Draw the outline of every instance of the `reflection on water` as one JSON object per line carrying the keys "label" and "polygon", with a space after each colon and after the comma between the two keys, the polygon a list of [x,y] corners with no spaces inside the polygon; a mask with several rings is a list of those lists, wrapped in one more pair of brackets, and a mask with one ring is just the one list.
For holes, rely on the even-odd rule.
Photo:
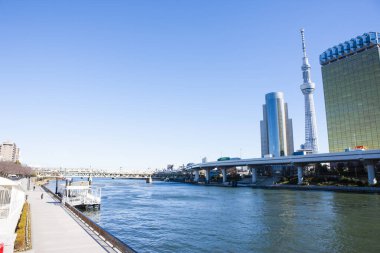
{"label": "reflection on water", "polygon": [[380,233],[380,195],[334,193],[330,192],[312,192],[242,188],[208,187],[173,183],[157,182],[150,184],[137,180],[94,179],[94,184],[102,187],[102,205],[100,211],[89,211],[85,213],[107,230],[140,252],[380,252],[378,240]]}

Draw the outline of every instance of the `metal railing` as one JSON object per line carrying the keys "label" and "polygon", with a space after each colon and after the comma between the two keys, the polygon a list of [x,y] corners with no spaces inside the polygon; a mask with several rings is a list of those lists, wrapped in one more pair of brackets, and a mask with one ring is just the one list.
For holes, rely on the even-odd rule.
{"label": "metal railing", "polygon": [[[136,253],[136,251],[120,240],[119,239],[108,232],[103,228],[97,224],[81,212],[72,206],[67,203],[65,203],[65,207],[68,209],[91,228],[92,228],[93,231],[107,242],[112,245],[112,247],[124,253]],[[42,186],[43,189],[54,196],[54,197],[62,202],[62,198],[58,196],[51,191],[46,187]]]}

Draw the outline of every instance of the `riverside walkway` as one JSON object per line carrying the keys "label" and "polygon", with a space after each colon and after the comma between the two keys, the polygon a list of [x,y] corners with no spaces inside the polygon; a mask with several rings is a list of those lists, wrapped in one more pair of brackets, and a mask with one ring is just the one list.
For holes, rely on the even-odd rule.
{"label": "riverside walkway", "polygon": [[[31,210],[32,236],[32,248],[31,253],[49,253],[54,252],[59,253],[63,252],[78,253],[118,252],[112,248],[66,209],[62,207],[58,201],[54,199],[46,192],[41,188],[36,186],[35,191],[28,191],[28,200],[30,204]],[[43,193],[43,198],[41,201],[41,194]]]}

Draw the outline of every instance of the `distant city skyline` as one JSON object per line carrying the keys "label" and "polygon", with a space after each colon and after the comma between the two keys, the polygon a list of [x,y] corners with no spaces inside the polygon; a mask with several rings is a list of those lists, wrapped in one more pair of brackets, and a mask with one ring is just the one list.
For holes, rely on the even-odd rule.
{"label": "distant city skyline", "polygon": [[[314,96],[317,118],[320,153],[328,152],[327,130],[319,55],[332,45],[368,31],[377,31],[377,18],[380,5],[379,1],[361,1],[361,7],[367,11],[366,19],[354,19],[358,11],[356,2],[344,1],[309,1],[304,3],[275,1],[264,2],[232,1],[146,1],[142,2],[122,1],[103,2],[99,1],[66,1],[62,2],[28,1],[1,1],[0,6],[0,82],[3,104],[0,141],[11,140],[22,149],[21,162],[36,166],[148,169],[163,168],[168,164],[182,165],[191,162],[199,163],[204,156],[211,161],[223,156],[250,158],[261,156],[260,123],[265,93],[281,90],[285,95],[294,130],[294,150],[304,143],[304,100],[299,88],[302,78],[300,71],[302,54],[300,50],[299,29],[303,27],[307,34],[308,55],[317,87]],[[345,7],[338,17],[328,15],[328,9],[340,9],[343,3]]]}

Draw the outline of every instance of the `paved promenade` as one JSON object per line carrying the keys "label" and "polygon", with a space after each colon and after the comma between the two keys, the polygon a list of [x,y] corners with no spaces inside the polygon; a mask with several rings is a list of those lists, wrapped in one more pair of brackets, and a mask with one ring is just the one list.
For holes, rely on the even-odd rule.
{"label": "paved promenade", "polygon": [[[32,250],[29,252],[39,253],[50,252],[61,253],[85,253],[116,252],[78,220],[77,220],[53,198],[40,187],[36,187],[36,191],[28,191],[28,200],[31,206],[32,240]],[[41,193],[43,193],[44,197],[41,201]]]}

